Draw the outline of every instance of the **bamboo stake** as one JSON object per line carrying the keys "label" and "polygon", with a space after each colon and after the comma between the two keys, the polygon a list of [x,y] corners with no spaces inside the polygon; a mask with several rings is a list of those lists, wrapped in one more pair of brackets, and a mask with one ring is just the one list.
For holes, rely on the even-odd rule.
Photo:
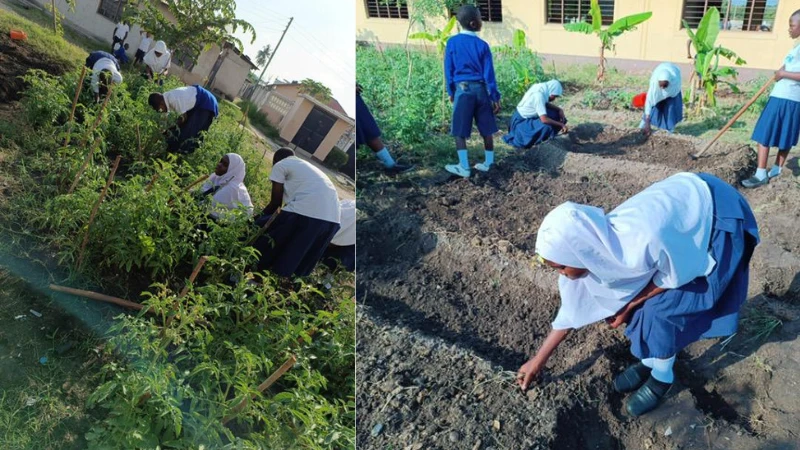
{"label": "bamboo stake", "polygon": [[[177,310],[179,305],[178,301],[182,298],[188,293],[190,285],[192,285],[204,265],[208,260],[208,256],[202,256],[194,268],[187,282],[181,292],[179,293],[178,298],[173,304],[172,310]],[[172,321],[177,315],[170,315],[167,319],[163,328],[162,327],[161,336],[163,337]]]}
{"label": "bamboo stake", "polygon": [[251,246],[256,240],[262,236],[277,217],[281,210],[279,207],[272,215],[264,225],[259,230],[246,244],[246,246]]}
{"label": "bamboo stake", "polygon": [[85,137],[80,147],[85,147],[87,141],[90,135],[95,131],[99,124],[102,118],[102,115],[106,107],[112,93],[113,88],[113,84],[109,84],[107,94],[95,120],[91,128]]}
{"label": "bamboo stake", "polygon": [[137,122],[136,127],[137,147],[140,161],[141,160],[143,159],[143,151],[141,143],[140,128],[139,122],[138,124]]}
{"label": "bamboo stake", "polygon": [[696,160],[706,151],[713,146],[714,143],[728,130],[751,105],[757,101],[760,96],[764,93],[774,80],[775,79],[770,79],[759,90],[727,123],[717,134],[699,153],[695,154],[689,153],[689,155],[692,160]]}
{"label": "bamboo stake", "polygon": [[[268,378],[262,384],[258,386],[257,390],[262,393],[273,384],[296,363],[296,358],[294,355],[290,355],[289,359],[281,366]],[[225,425],[239,412],[248,404],[249,399],[246,397],[237,405],[233,408],[231,414],[223,418],[222,424]],[[252,395],[250,399],[254,399],[256,395]]]}
{"label": "bamboo stake", "polygon": [[144,305],[136,303],[123,299],[95,292],[77,289],[50,284],[48,289],[55,291],[83,297],[95,300],[113,304],[127,308],[136,310],[140,310],[144,309]]}
{"label": "bamboo stake", "polygon": [[73,182],[68,191],[69,195],[74,191],[78,184],[80,179],[87,168],[91,160],[99,142],[101,136],[97,136],[91,146],[87,154],[81,167],[77,173]]}
{"label": "bamboo stake", "polygon": [[90,216],[79,252],[79,255],[77,265],[77,270],[80,270],[83,261],[84,251],[89,239],[89,231],[99,209],[99,207],[106,195],[109,187],[112,183],[121,159],[121,155],[117,155],[110,173],[106,184],[101,192],[100,196],[95,204]]}
{"label": "bamboo stake", "polygon": [[[185,192],[187,192],[197,185],[203,182],[210,177],[208,176],[210,175],[203,175],[196,180],[184,189]],[[174,198],[167,203],[171,206],[174,202]]]}
{"label": "bamboo stake", "polygon": [[82,71],[76,90],[75,96],[74,97],[68,125],[66,140],[64,146],[65,147],[69,144],[71,133],[72,128],[74,123],[74,116],[76,109],[79,96],[82,90],[83,84],[85,77],[86,71],[86,67],[84,64]]}
{"label": "bamboo stake", "polygon": [[148,184],[145,189],[145,192],[149,192],[152,188],[154,184],[158,179],[160,177],[160,173],[156,173]]}

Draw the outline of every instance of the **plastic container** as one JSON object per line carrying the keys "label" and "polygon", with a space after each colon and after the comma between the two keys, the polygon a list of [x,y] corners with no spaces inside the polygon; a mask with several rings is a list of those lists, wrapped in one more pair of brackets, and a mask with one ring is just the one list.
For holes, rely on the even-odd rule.
{"label": "plastic container", "polygon": [[27,35],[24,31],[16,30],[12,30],[11,29],[10,34],[11,39],[18,40],[25,40],[27,39]]}
{"label": "plastic container", "polygon": [[646,97],[647,93],[645,92],[637,95],[633,98],[632,105],[635,108],[640,108],[638,109],[644,108],[646,101]]}

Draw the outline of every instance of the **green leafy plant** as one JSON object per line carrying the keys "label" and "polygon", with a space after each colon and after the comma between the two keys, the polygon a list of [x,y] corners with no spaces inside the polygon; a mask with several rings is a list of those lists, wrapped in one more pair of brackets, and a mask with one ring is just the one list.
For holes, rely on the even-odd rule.
{"label": "green leafy plant", "polygon": [[308,78],[301,81],[301,85],[298,91],[302,94],[305,94],[315,98],[324,103],[330,102],[333,97],[330,89],[322,83],[312,79]]}
{"label": "green leafy plant", "polygon": [[696,54],[694,58],[695,62],[695,72],[697,76],[697,85],[693,86],[690,96],[690,102],[695,103],[695,86],[700,87],[706,95],[700,97],[700,101],[696,103],[698,111],[708,106],[712,107],[716,106],[715,92],[720,84],[727,84],[735,92],[739,91],[735,83],[722,78],[729,77],[735,78],[738,72],[733,67],[720,67],[720,57],[727,59],[738,65],[742,65],[747,63],[731,50],[715,44],[720,30],[719,24],[720,20],[719,11],[713,6],[707,10],[700,22],[696,31],[692,31],[687,22],[683,20],[683,25],[686,30]]}
{"label": "green leafy plant", "polygon": [[507,64],[497,64],[495,69],[500,91],[504,93],[504,100],[514,102],[518,101],[531,85],[542,81],[545,77],[540,58],[527,47],[525,31],[517,29],[513,34],[511,45],[500,46],[495,49],[496,60],[509,63]]}
{"label": "green leafy plant", "polygon": [[349,159],[349,155],[345,152],[337,147],[334,146],[329,153],[325,159],[324,162],[326,165],[336,170],[337,170],[346,165]]}
{"label": "green leafy plant", "polygon": [[409,39],[422,40],[435,44],[439,54],[443,54],[448,40],[449,40],[452,35],[452,30],[454,29],[457,22],[455,15],[449,19],[443,29],[430,32],[426,31],[417,32],[409,35]]}
{"label": "green leafy plant", "polygon": [[636,26],[646,21],[652,16],[652,12],[647,12],[626,16],[615,21],[607,28],[603,29],[602,24],[602,12],[599,5],[598,0],[592,0],[590,9],[591,23],[584,22],[564,24],[564,28],[568,31],[589,34],[594,34],[599,38],[601,43],[600,50],[600,61],[598,69],[597,78],[599,82],[603,81],[605,74],[605,51],[609,50],[613,51],[615,46],[614,41],[616,38],[629,31],[635,30]]}

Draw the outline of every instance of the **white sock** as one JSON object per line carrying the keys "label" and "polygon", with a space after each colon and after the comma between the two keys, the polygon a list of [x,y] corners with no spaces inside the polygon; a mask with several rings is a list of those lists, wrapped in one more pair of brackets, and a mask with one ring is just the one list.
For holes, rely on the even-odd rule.
{"label": "white sock", "polygon": [[781,167],[777,165],[773,165],[768,174],[769,177],[774,177],[780,175],[781,171]]}
{"label": "white sock", "polygon": [[764,180],[767,176],[767,172],[766,168],[757,168],[755,175],[755,177],[759,180]]}
{"label": "white sock", "polygon": [[386,168],[390,168],[394,166],[395,162],[391,155],[386,147],[385,147],[374,155],[381,161]]}
{"label": "white sock", "polygon": [[656,358],[646,358],[641,360],[641,362],[647,367],[652,369],[653,367],[653,363],[655,359]]}
{"label": "white sock", "polygon": [[662,383],[672,383],[674,380],[673,365],[675,360],[675,356],[665,359],[653,358],[653,367],[651,372],[651,376]]}
{"label": "white sock", "polygon": [[468,150],[466,149],[459,149],[461,150],[457,150],[459,161],[459,163],[463,169],[469,170],[468,154]]}
{"label": "white sock", "polygon": [[489,166],[494,163],[494,151],[492,150],[485,150],[485,160],[484,165],[488,167]]}

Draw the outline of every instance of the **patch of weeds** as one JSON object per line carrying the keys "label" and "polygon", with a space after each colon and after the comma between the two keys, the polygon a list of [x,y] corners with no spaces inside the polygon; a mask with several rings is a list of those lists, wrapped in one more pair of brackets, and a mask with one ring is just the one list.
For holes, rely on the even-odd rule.
{"label": "patch of weeds", "polygon": [[748,315],[741,319],[741,323],[747,332],[751,337],[746,340],[745,345],[756,341],[762,342],[767,340],[771,334],[784,324],[778,317],[767,312],[759,310],[753,310]]}

